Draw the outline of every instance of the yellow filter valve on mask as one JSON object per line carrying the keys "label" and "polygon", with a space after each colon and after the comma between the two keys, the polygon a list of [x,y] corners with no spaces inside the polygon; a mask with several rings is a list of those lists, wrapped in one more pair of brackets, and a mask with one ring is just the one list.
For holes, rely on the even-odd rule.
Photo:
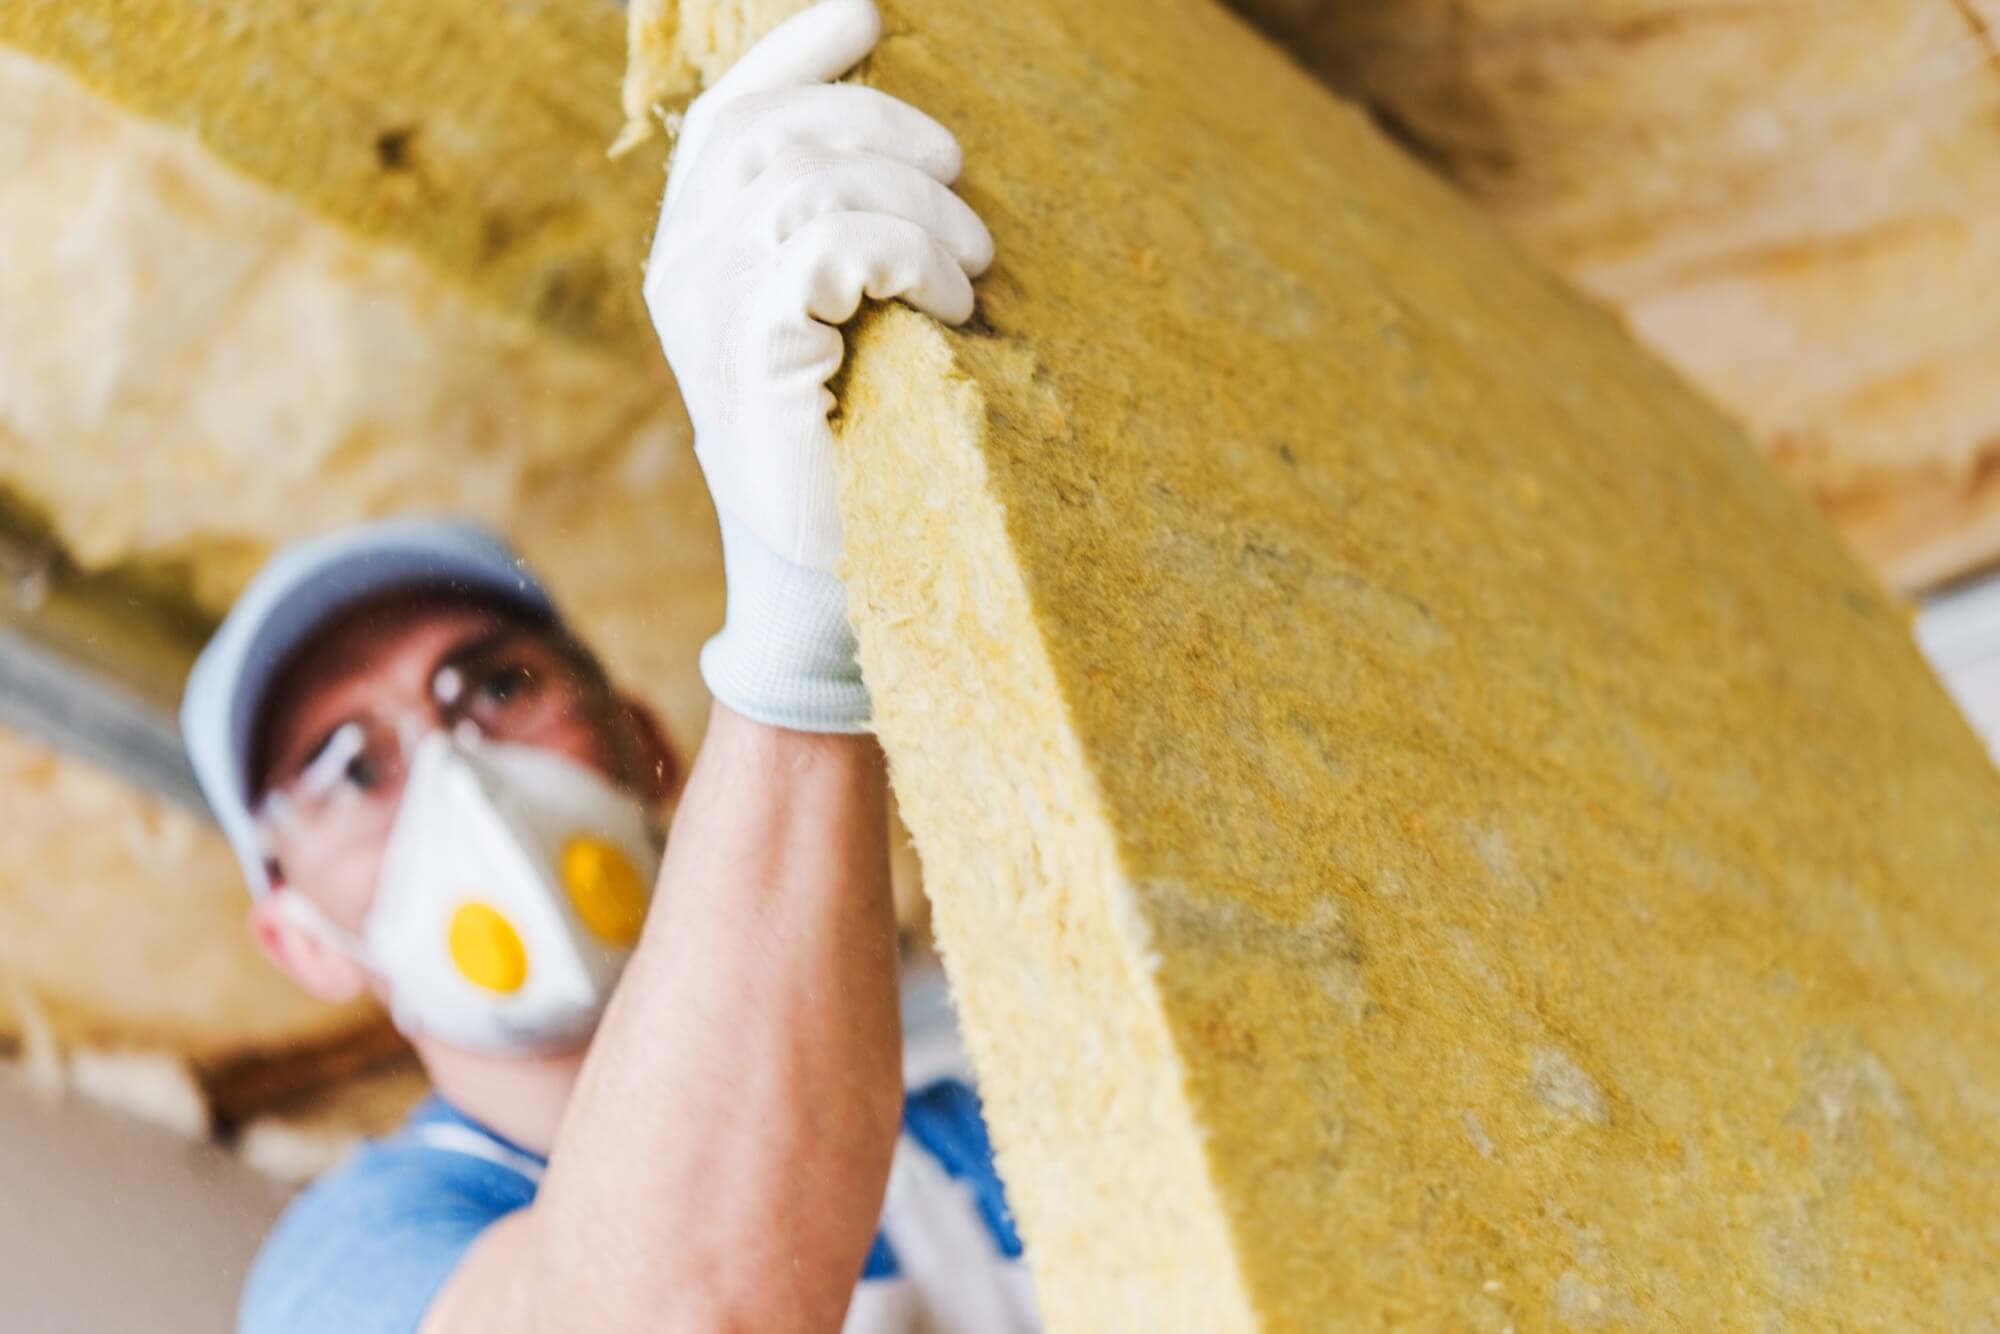
{"label": "yellow filter valve on mask", "polygon": [[648,903],[647,887],[629,858],[617,846],[600,838],[586,835],[572,838],[562,850],[560,877],[574,908],[586,927],[608,944],[623,947],[633,945],[640,933]]}
{"label": "yellow filter valve on mask", "polygon": [[506,917],[490,905],[473,899],[457,906],[448,925],[448,950],[459,973],[476,986],[498,993],[512,993],[527,980],[527,958],[520,935]]}

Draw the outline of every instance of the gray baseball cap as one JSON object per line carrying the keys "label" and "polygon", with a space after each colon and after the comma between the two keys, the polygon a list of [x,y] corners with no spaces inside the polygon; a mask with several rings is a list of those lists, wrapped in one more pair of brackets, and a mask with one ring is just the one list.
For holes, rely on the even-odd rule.
{"label": "gray baseball cap", "polygon": [[270,889],[250,802],[257,722],[272,684],[292,653],[333,617],[371,598],[399,590],[441,589],[505,601],[552,621],[560,619],[552,599],[511,548],[483,528],[455,520],[404,518],[372,522],[289,544],[275,553],[240,597],[194,665],[181,702],[181,728],[192,767],[218,823],[237,856],[254,895]]}

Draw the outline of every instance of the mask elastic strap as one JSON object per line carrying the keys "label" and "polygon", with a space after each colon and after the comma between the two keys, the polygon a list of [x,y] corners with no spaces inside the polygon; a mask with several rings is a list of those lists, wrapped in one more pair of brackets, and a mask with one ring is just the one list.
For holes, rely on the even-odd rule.
{"label": "mask elastic strap", "polygon": [[359,937],[336,924],[310,900],[295,890],[281,888],[273,891],[272,910],[289,923],[366,967],[373,968],[367,946]]}

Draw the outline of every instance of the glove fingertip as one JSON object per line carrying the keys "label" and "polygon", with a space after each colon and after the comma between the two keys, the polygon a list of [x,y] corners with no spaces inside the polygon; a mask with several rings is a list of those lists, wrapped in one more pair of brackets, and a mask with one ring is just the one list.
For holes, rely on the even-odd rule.
{"label": "glove fingertip", "polygon": [[948,325],[956,327],[969,321],[976,307],[976,300],[968,284],[961,289],[942,292],[912,293],[907,299],[914,307]]}
{"label": "glove fingertip", "polygon": [[975,278],[986,272],[991,266],[996,256],[996,246],[989,227],[975,216],[975,221],[978,225],[963,250],[963,261],[961,267],[968,276]]}

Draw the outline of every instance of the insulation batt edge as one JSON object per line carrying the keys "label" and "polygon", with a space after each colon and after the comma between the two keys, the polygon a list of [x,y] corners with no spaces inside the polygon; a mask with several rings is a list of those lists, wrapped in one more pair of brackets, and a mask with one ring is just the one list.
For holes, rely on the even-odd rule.
{"label": "insulation batt edge", "polygon": [[[1918,659],[1900,615],[1733,426],[1274,50],[1206,0],[884,3],[886,37],[861,76],[938,114],[967,147],[966,193],[999,240],[976,327],[951,332],[897,306],[852,325],[839,431],[851,606],[897,789],[925,864],[944,955],[1053,1330],[1672,1327],[1978,1327],[2000,1302],[2000,1179],[1982,1168],[2000,1154],[2000,778]],[[637,84],[680,94],[799,3],[714,2],[634,8],[679,75]]]}

